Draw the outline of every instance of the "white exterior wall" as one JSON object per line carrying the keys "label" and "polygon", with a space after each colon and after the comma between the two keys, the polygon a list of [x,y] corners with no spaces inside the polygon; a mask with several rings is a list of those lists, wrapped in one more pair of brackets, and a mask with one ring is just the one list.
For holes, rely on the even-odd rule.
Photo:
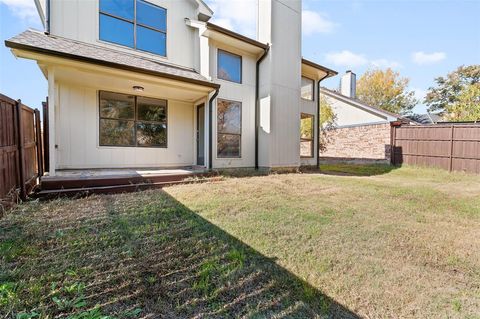
{"label": "white exterior wall", "polygon": [[195,35],[195,30],[189,27],[185,23],[185,18],[189,18],[196,19],[197,7],[193,1],[187,0],[149,0],[149,2],[167,9],[167,58],[146,52],[99,40],[99,0],[51,0],[51,6],[50,30],[52,35],[56,35],[102,46],[115,48],[117,50],[138,54],[143,56],[184,66],[194,68],[198,62],[197,58],[198,50],[195,46],[195,38],[199,36]]}
{"label": "white exterior wall", "polygon": [[267,58],[262,62],[260,76],[261,80],[260,87],[260,118],[261,126],[259,134],[259,166],[264,167],[298,167],[300,163],[300,94],[301,72],[301,0],[263,0],[259,2],[258,23],[258,35],[259,41],[272,44]]}
{"label": "white exterior wall", "polygon": [[324,97],[331,106],[333,111],[336,116],[336,120],[335,125],[340,127],[344,126],[355,125],[371,124],[376,123],[388,123],[387,118],[367,111],[359,108],[330,96],[324,93]]}
{"label": "white exterior wall", "polygon": [[174,100],[168,100],[168,148],[117,147],[105,146],[99,146],[99,110],[98,91],[104,89],[100,87],[97,89],[66,82],[61,82],[56,85],[57,102],[55,112],[56,121],[57,169],[88,168],[139,167],[175,166],[191,165],[195,163],[194,152],[194,111],[193,104]]}
{"label": "white exterior wall", "polygon": [[[255,167],[255,85],[256,57],[241,51],[226,44],[210,41],[210,75],[215,83],[219,83],[221,85],[219,93],[213,104],[213,128],[213,147],[212,151],[213,159],[212,168]],[[237,101],[242,103],[241,116],[241,158],[217,158],[217,99]],[[237,83],[224,80],[217,78],[217,53],[219,48],[226,51],[242,56],[242,83]]]}

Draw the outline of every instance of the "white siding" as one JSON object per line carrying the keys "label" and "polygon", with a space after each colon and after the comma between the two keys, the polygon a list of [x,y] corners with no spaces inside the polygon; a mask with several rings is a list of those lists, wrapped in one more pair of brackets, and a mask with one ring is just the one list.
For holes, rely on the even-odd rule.
{"label": "white siding", "polygon": [[336,116],[336,126],[359,125],[367,124],[376,123],[388,122],[386,118],[368,111],[359,108],[330,96],[325,94],[323,95],[331,106],[333,111]]}
{"label": "white siding", "polygon": [[56,111],[57,121],[57,127],[56,138],[58,147],[57,152],[57,168],[61,169],[74,168],[142,167],[193,165],[194,159],[193,104],[173,100],[168,101],[168,148],[110,147],[99,146],[99,123],[98,90],[91,88],[63,82],[58,85],[58,98]]}
{"label": "white siding", "polygon": [[[215,83],[222,84],[217,99],[223,99],[237,101],[242,103],[242,121],[241,125],[242,129],[241,144],[241,158],[217,158],[217,124],[216,101],[213,104],[213,155],[213,168],[255,167],[255,80],[256,58],[253,56],[227,45],[211,41],[210,44],[210,74]],[[217,77],[217,54],[218,48],[242,56],[242,83],[236,83],[219,79]]]}

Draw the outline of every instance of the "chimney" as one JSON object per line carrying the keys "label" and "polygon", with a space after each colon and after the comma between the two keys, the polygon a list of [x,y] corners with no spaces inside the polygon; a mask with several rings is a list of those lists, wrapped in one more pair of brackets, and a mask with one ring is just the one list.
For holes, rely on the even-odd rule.
{"label": "chimney", "polygon": [[349,70],[342,76],[340,86],[340,93],[345,96],[352,98],[356,98],[356,74],[354,73],[350,70]]}

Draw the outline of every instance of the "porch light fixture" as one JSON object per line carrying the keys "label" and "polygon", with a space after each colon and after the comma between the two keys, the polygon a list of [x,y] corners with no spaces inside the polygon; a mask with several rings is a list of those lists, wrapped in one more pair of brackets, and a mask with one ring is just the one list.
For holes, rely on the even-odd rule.
{"label": "porch light fixture", "polygon": [[132,87],[134,91],[138,92],[142,92],[144,91],[144,87],[140,86],[136,86],[138,85]]}

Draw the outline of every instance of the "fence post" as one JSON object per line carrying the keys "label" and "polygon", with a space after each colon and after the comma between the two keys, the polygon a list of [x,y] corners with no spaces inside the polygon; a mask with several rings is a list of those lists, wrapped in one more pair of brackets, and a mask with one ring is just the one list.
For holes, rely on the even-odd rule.
{"label": "fence post", "polygon": [[44,172],[43,167],[43,156],[42,139],[41,128],[40,111],[37,109],[34,110],[35,120],[35,133],[37,152],[37,159],[38,177],[42,177]]}
{"label": "fence post", "polygon": [[449,170],[449,172],[452,172],[453,168],[453,153],[454,147],[453,149],[454,141],[454,124],[451,125],[451,130],[450,147]]}
{"label": "fence post", "polygon": [[25,180],[25,165],[24,142],[24,137],[22,113],[22,103],[20,99],[16,103],[17,120],[18,152],[19,153],[18,160],[19,167],[20,183],[20,197],[24,202],[27,197],[26,191]]}

